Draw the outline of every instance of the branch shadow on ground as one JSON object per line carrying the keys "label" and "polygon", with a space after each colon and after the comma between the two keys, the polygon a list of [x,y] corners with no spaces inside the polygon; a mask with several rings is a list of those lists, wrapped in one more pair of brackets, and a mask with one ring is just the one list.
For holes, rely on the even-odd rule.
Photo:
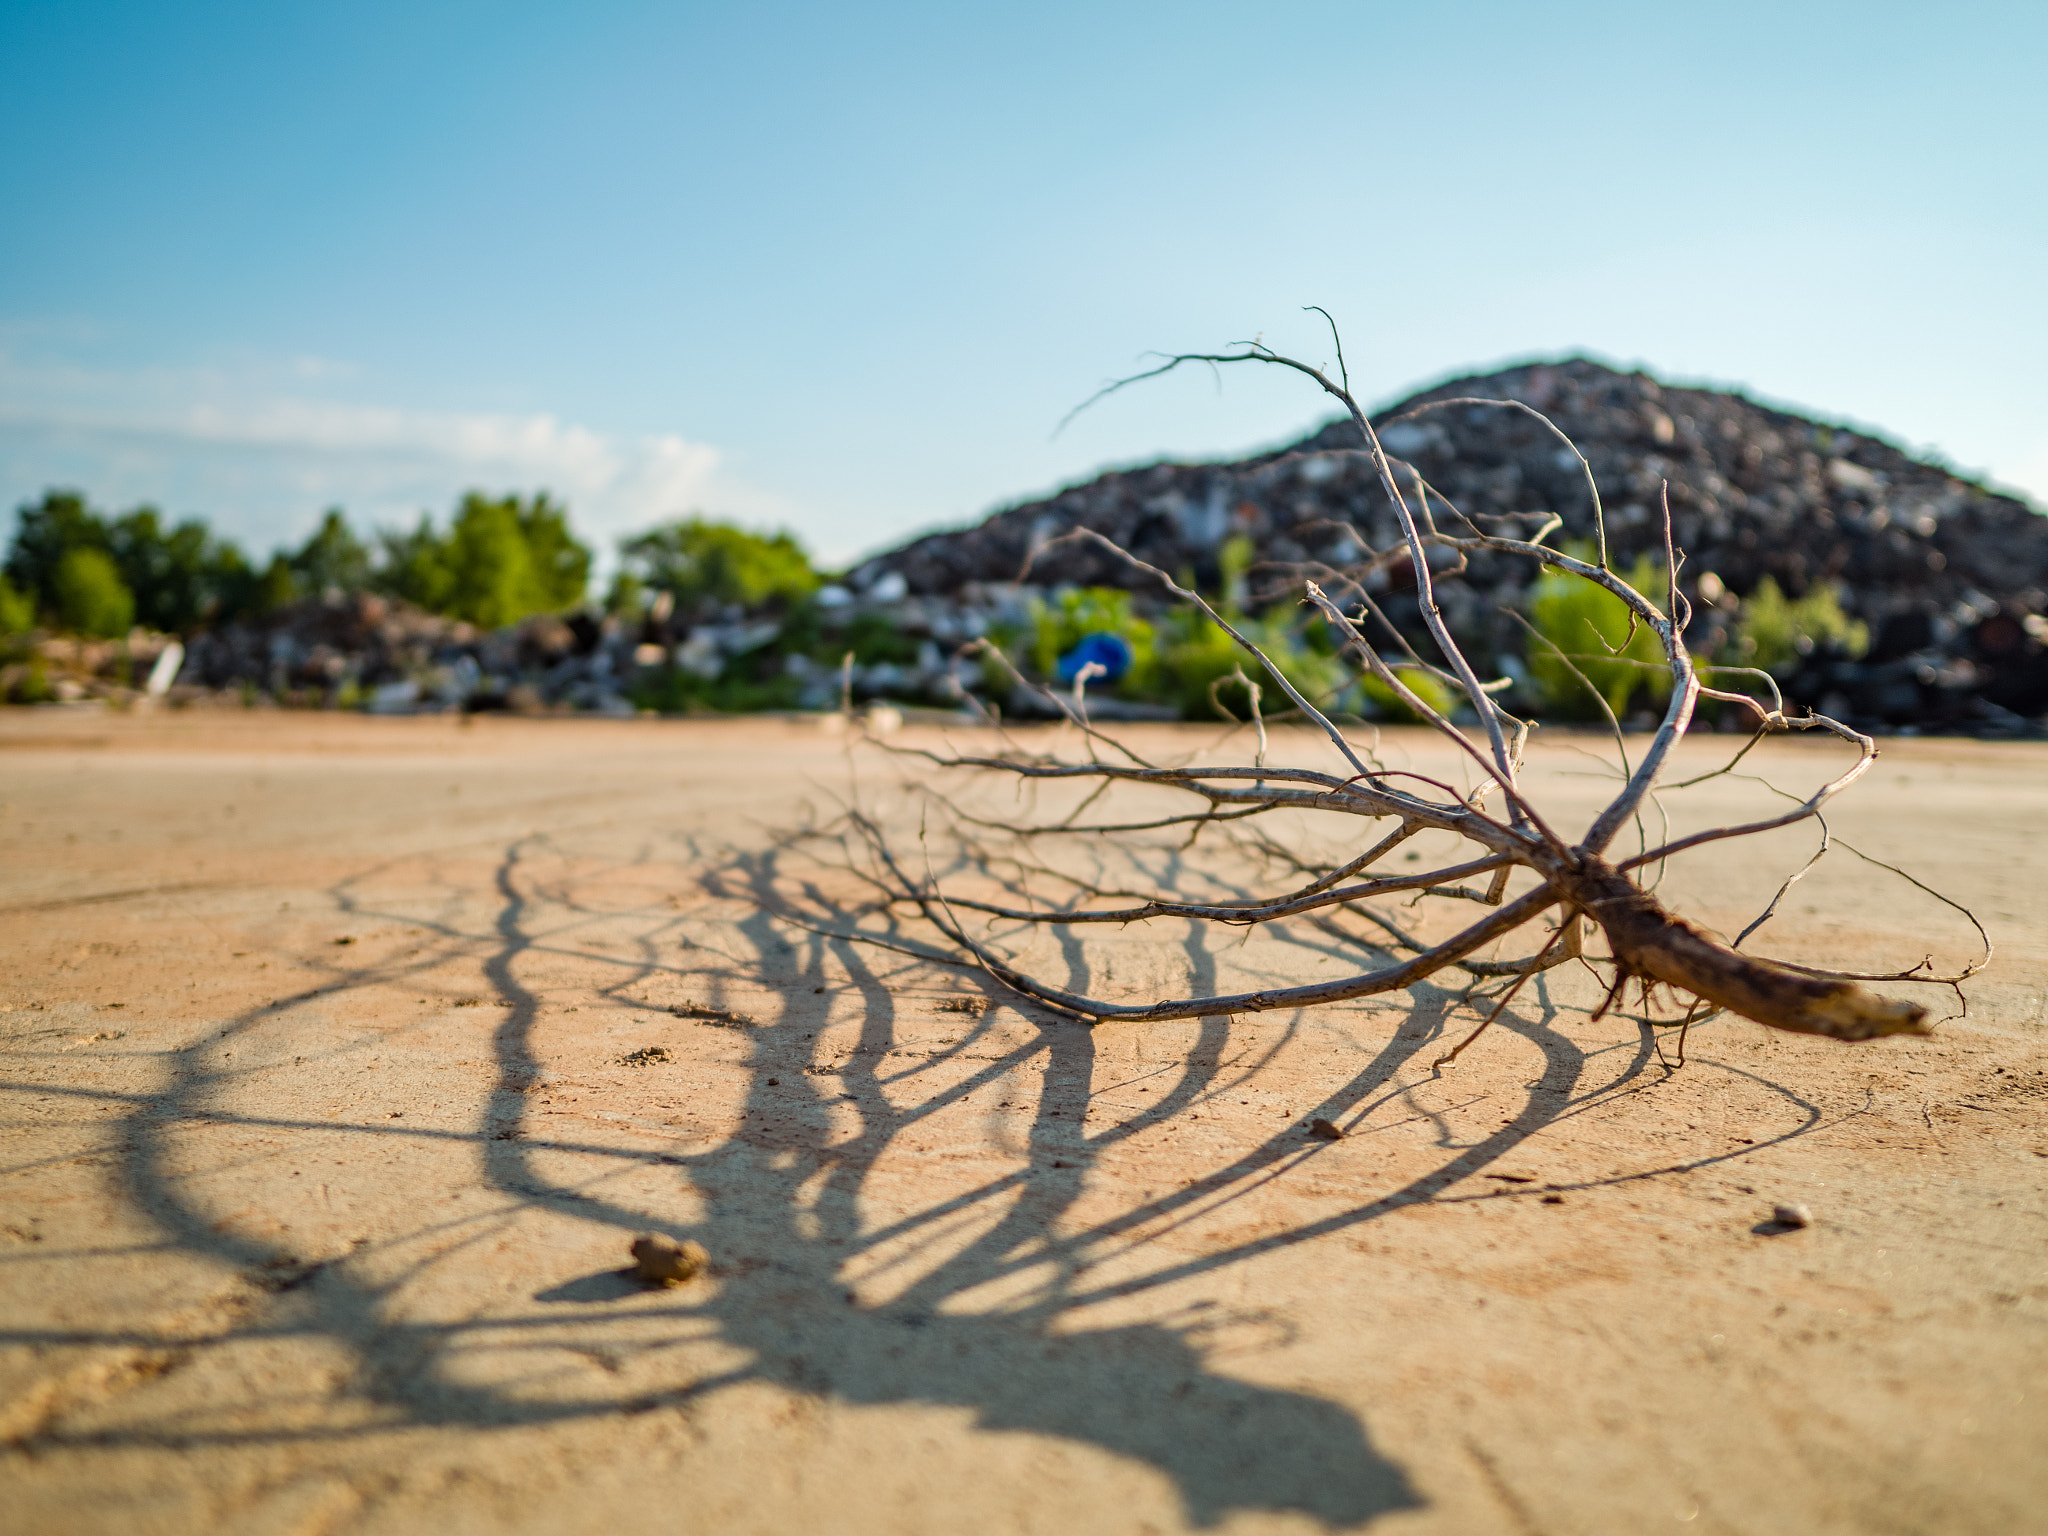
{"label": "branch shadow on ground", "polygon": [[[645,1293],[613,1271],[583,1275],[540,1289],[541,1316],[418,1323],[343,1262],[288,1277],[261,1328],[271,1335],[321,1336],[351,1351],[385,1416],[373,1428],[246,1430],[147,1420],[77,1438],[58,1419],[37,1429],[39,1446],[345,1439],[404,1425],[526,1425],[695,1404],[748,1380],[860,1405],[915,1404],[971,1409],[980,1428],[1061,1437],[1148,1465],[1170,1479],[1191,1522],[1211,1526],[1238,1511],[1300,1512],[1331,1526],[1359,1526],[1423,1501],[1351,1410],[1321,1397],[1248,1383],[1213,1368],[1210,1339],[1248,1320],[1193,1307],[1142,1321],[1090,1327],[1088,1308],[1141,1296],[1430,1201],[1469,1198],[1452,1190],[1535,1132],[1638,1077],[1652,1060],[1648,1039],[1604,1081],[1587,1086],[1589,1057],[1553,1025],[1557,1010],[1541,986],[1503,1021],[1541,1049],[1545,1068],[1517,1116],[1472,1145],[1442,1138],[1447,1156],[1422,1176],[1339,1213],[1193,1256],[1158,1249],[1161,1234],[1323,1154],[1299,1129],[1309,1116],[1355,1121],[1396,1091],[1395,1078],[1440,1042],[1448,995],[1427,984],[1412,990],[1410,1021],[1300,1120],[1167,1193],[1085,1220],[1077,1209],[1093,1163],[1109,1146],[1187,1113],[1222,1082],[1232,1022],[1210,1018],[1159,1098],[1123,1120],[1088,1128],[1097,1043],[1088,1028],[1043,1015],[999,1036],[985,1011],[939,1050],[907,1057],[900,999],[913,961],[814,933],[792,946],[776,919],[789,884],[773,850],[712,860],[698,847],[678,861],[712,894],[752,909],[727,929],[748,947],[725,961],[724,979],[782,997],[781,1012],[746,1029],[748,1089],[736,1126],[701,1153],[571,1143],[540,1130],[528,1091],[546,1066],[539,997],[521,970],[578,913],[579,881],[539,879],[531,868],[546,840],[521,839],[498,862],[491,932],[463,934],[452,915],[443,939],[457,948],[484,940],[483,972],[505,1013],[493,1032],[495,1082],[460,1141],[511,1208],[548,1208],[628,1235],[650,1229],[701,1241],[715,1257],[715,1279],[627,1309],[617,1303]],[[261,1275],[275,1250],[224,1228],[191,1192],[172,1141],[190,1123],[286,1125],[225,1104],[219,1047],[286,1022],[292,998],[242,1016],[174,1058],[170,1087],[131,1108],[122,1171],[128,1197],[157,1221],[171,1246]],[[453,1367],[462,1352],[522,1348],[564,1322],[627,1353],[715,1339],[744,1363],[648,1393],[546,1397],[475,1386]],[[1021,1165],[876,1226],[878,1165],[914,1153],[940,1111],[1034,1072]],[[625,1168],[671,1173],[673,1201],[619,1200],[598,1180],[560,1178],[544,1164],[563,1150]],[[826,1002],[841,988],[859,998],[858,1046],[828,1061],[818,1041]],[[682,975],[650,938],[602,990],[618,995],[655,977]],[[160,1334],[14,1332],[17,1343],[161,1344]],[[887,1302],[863,1301],[847,1277],[864,1263],[901,1276]],[[319,991],[391,983],[368,967]],[[826,916],[853,917],[814,885],[804,891]],[[1207,985],[1208,952],[1189,945],[1196,985]],[[231,1330],[184,1341],[195,1352],[234,1336]],[[362,1125],[365,1138],[421,1132]]]}

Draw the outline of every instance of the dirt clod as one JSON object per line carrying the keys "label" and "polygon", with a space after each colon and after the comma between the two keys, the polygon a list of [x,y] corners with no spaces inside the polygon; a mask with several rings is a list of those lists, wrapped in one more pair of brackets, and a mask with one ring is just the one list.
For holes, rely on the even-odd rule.
{"label": "dirt clod", "polygon": [[680,1242],[660,1234],[649,1232],[636,1237],[629,1248],[635,1262],[633,1273],[642,1283],[671,1286],[682,1284],[702,1272],[708,1263],[708,1253],[698,1242],[687,1240]]}
{"label": "dirt clod", "polygon": [[634,1067],[646,1067],[669,1062],[673,1059],[672,1054],[667,1048],[659,1046],[649,1046],[629,1053],[617,1059],[619,1065]]}
{"label": "dirt clod", "polygon": [[1312,1120],[1309,1127],[1309,1134],[1316,1138],[1330,1141],[1341,1140],[1344,1136],[1344,1131],[1327,1118],[1317,1117]]}
{"label": "dirt clod", "polygon": [[1774,1206],[1772,1216],[1773,1222],[1780,1226],[1793,1229],[1802,1229],[1812,1225],[1813,1216],[1810,1208],[1803,1204],[1779,1204]]}

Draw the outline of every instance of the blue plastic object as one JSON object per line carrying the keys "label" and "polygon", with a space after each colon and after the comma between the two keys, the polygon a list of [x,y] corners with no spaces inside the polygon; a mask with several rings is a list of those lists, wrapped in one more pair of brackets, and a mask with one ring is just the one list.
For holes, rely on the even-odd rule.
{"label": "blue plastic object", "polygon": [[1134,659],[1133,651],[1125,640],[1113,633],[1095,632],[1082,637],[1074,647],[1057,660],[1057,680],[1064,685],[1071,685],[1084,666],[1093,663],[1102,668],[1091,680],[1114,684],[1129,671]]}

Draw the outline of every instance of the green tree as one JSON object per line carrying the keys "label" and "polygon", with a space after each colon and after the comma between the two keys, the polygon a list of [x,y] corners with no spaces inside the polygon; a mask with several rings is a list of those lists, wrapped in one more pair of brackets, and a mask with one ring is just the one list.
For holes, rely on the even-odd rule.
{"label": "green tree", "polygon": [[384,561],[378,582],[385,590],[422,606],[488,628],[504,627],[534,613],[559,611],[584,601],[588,585],[591,554],[570,532],[565,510],[543,493],[526,500],[512,495],[495,499],[473,492],[463,497],[445,537],[438,535],[425,515],[414,532],[382,534]]}
{"label": "green tree", "polygon": [[667,524],[622,542],[620,552],[628,570],[653,590],[671,592],[678,612],[686,614],[733,603],[747,609],[798,602],[823,584],[800,543],[787,531],[765,536],[695,516]]}
{"label": "green tree", "polygon": [[81,545],[65,552],[59,559],[53,580],[56,610],[63,628],[88,636],[110,638],[126,634],[135,620],[135,601],[112,558],[103,550]]}
{"label": "green tree", "polygon": [[213,536],[203,521],[191,518],[167,529],[157,508],[143,505],[108,524],[105,546],[135,599],[137,619],[148,628],[185,633],[204,623],[233,617],[248,608],[255,597],[259,579],[236,544]]}
{"label": "green tree", "polygon": [[83,496],[74,490],[48,489],[39,503],[19,506],[15,533],[10,545],[4,573],[19,593],[28,599],[37,612],[55,616],[58,611],[57,571],[66,553],[77,548],[108,549],[108,530],[105,520],[88,506]]}
{"label": "green tree", "polygon": [[356,536],[341,509],[333,507],[326,512],[319,527],[296,552],[287,557],[287,563],[301,593],[317,596],[333,589],[344,593],[360,591],[370,583],[371,555],[369,548]]}
{"label": "green tree", "polygon": [[385,530],[378,535],[383,557],[373,583],[384,592],[433,612],[443,611],[453,584],[444,559],[443,544],[428,514],[422,514],[418,526],[410,532]]}

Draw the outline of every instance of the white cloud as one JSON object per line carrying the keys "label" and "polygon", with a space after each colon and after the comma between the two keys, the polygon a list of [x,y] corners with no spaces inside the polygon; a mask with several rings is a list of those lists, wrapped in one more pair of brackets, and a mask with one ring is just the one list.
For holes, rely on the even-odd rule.
{"label": "white cloud", "polygon": [[327,505],[343,505],[360,524],[410,523],[423,510],[443,515],[462,490],[548,491],[568,505],[578,531],[605,556],[620,534],[699,508],[710,494],[753,501],[744,488],[716,484],[719,450],[672,433],[633,437],[605,432],[546,414],[420,411],[322,398],[311,389],[347,369],[321,360],[298,359],[278,369],[93,371],[70,365],[30,366],[0,351],[0,491],[12,506],[55,484],[79,488],[100,506],[118,508],[149,500],[174,515],[199,514],[258,553],[302,535]]}

